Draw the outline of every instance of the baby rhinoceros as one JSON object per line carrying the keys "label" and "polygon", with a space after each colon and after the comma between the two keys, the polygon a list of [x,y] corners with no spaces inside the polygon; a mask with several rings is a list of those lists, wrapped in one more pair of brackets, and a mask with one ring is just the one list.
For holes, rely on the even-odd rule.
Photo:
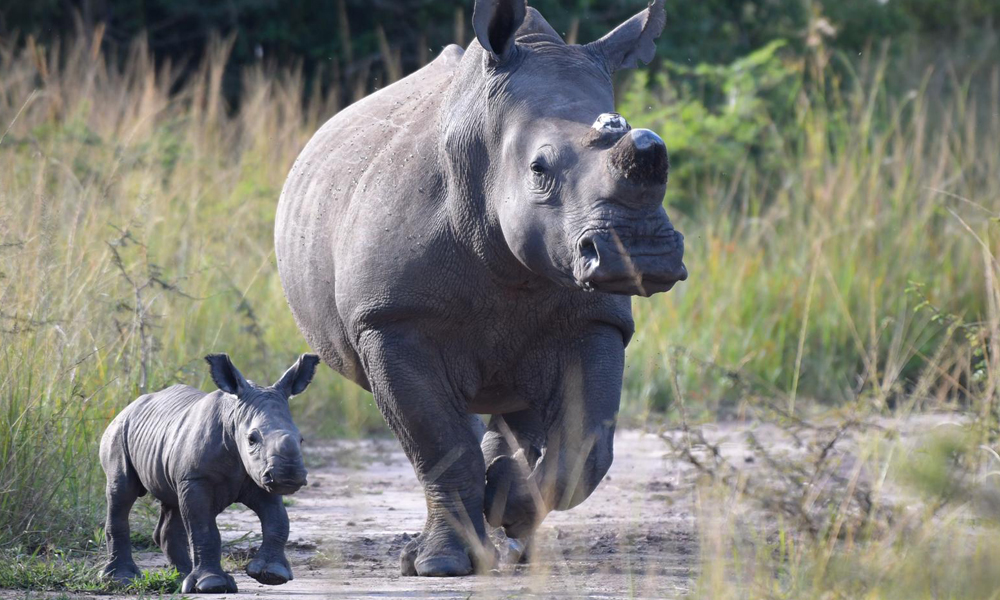
{"label": "baby rhinoceros", "polygon": [[290,526],[281,496],[293,493],[307,483],[301,450],[302,438],[291,417],[288,399],[306,389],[315,372],[319,357],[305,353],[272,387],[262,387],[244,378],[225,353],[206,356],[212,377],[220,391],[209,393],[181,384],[141,397],[125,408],[110,424],[100,443],[100,459],[107,478],[107,513],[106,534],[110,559],[103,575],[125,583],[140,574],[130,549],[129,514],[134,501],[148,492],[162,503],[153,539],[184,578],[181,593],[224,593],[237,591],[236,581],[221,568],[221,540],[215,517],[231,504],[239,501],[259,515],[264,539],[254,559],[246,567],[247,574],[262,583],[278,585],[294,578],[284,552]]}

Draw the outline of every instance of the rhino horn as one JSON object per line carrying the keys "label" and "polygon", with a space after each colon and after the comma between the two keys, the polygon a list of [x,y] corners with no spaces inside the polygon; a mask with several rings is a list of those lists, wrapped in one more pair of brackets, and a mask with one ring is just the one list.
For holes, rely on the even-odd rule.
{"label": "rhino horn", "polygon": [[655,133],[647,129],[634,129],[623,135],[609,151],[608,158],[608,166],[613,175],[634,185],[649,186],[662,186],[667,183],[669,168],[668,153],[663,140]]}

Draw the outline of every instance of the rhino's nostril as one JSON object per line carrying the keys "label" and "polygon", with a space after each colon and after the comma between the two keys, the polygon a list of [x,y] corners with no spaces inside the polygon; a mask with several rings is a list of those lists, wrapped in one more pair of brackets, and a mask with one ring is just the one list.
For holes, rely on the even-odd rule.
{"label": "rhino's nostril", "polygon": [[273,479],[272,470],[268,468],[262,475],[261,480],[263,484],[268,485],[273,484]]}
{"label": "rhino's nostril", "polygon": [[596,265],[600,260],[599,254],[593,240],[589,238],[583,238],[579,244],[579,250],[582,256],[587,262],[588,267]]}

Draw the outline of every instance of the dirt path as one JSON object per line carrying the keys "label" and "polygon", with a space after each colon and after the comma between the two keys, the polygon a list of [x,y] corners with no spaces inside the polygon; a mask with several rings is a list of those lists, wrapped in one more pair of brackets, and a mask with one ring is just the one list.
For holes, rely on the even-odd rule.
{"label": "dirt path", "polygon": [[[698,551],[689,491],[679,490],[677,464],[665,459],[666,445],[655,436],[628,430],[617,435],[614,464],[607,478],[587,501],[573,510],[550,514],[539,532],[539,557],[531,567],[504,567],[497,575],[451,579],[400,577],[398,553],[409,537],[420,530],[425,514],[423,496],[414,474],[395,440],[341,441],[308,449],[311,486],[295,495],[289,511],[291,521],[290,554],[296,580],[279,587],[263,586],[241,573],[236,574],[241,594],[261,598],[495,598],[518,597],[567,598],[678,597],[690,587]],[[260,529],[252,512],[232,509],[219,518],[225,540],[238,540],[249,532],[256,536]],[[143,568],[166,565],[158,554],[145,554],[139,557]]]}

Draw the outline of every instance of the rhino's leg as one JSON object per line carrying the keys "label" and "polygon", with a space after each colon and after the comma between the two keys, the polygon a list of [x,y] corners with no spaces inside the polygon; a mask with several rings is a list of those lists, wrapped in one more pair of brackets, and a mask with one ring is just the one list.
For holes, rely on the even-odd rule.
{"label": "rhino's leg", "polygon": [[541,417],[536,409],[527,409],[521,411],[491,416],[487,430],[483,437],[482,448],[487,466],[502,456],[511,456],[519,450],[523,451],[526,460],[532,468],[540,455],[541,449],[544,445],[545,432]]}
{"label": "rhino's leg", "polygon": [[484,512],[489,524],[494,527],[504,526],[505,533],[517,540],[518,545],[505,549],[512,553],[507,559],[526,563],[530,558],[532,542],[531,535],[537,525],[535,521],[538,515],[545,513],[536,507],[527,484],[527,478],[536,464],[545,441],[545,431],[541,416],[535,408],[492,416],[482,446],[487,467]]}
{"label": "rhino's leg", "polygon": [[410,331],[373,331],[367,331],[361,340],[361,353],[376,402],[413,466],[425,492],[428,513],[423,532],[405,547],[401,556],[401,570],[404,575],[439,576],[458,576],[491,569],[496,561],[495,551],[486,534],[483,512],[483,486],[485,468],[478,437],[473,430],[466,408],[468,395],[462,391],[474,378],[473,371],[462,363],[461,357],[443,357],[441,350]]}
{"label": "rhino's leg", "polygon": [[187,536],[178,508],[166,506],[161,504],[160,515],[154,539],[170,562],[184,578],[191,572],[192,568]]}
{"label": "rhino's leg", "polygon": [[137,475],[128,462],[123,453],[105,453],[102,447],[102,462],[107,478],[106,494],[107,502],[106,537],[108,548],[109,560],[103,571],[103,576],[125,583],[140,575],[141,571],[135,563],[131,554],[129,514],[136,499],[145,493]]}
{"label": "rhino's leg", "polygon": [[[563,345],[566,350],[553,386],[538,403],[538,419],[513,418],[505,414],[504,421],[524,448],[522,439],[532,445],[542,438],[540,456],[534,464],[521,458],[516,451],[512,456],[500,451],[487,472],[487,501],[485,508],[491,524],[502,525],[507,536],[527,541],[547,513],[553,510],[566,510],[579,504],[592,493],[609,469],[613,459],[613,438],[619,405],[624,364],[624,345],[621,331],[609,326],[597,326]],[[498,423],[496,438],[503,435],[502,423]],[[526,447],[524,459],[531,458]],[[538,380],[534,373],[529,380]]]}
{"label": "rhino's leg", "polygon": [[263,541],[254,559],[246,566],[246,573],[258,582],[269,585],[279,585],[293,579],[292,570],[285,554],[285,547],[289,533],[289,520],[281,496],[268,493],[254,486],[240,499],[244,504],[256,513],[261,523]]}
{"label": "rhino's leg", "polygon": [[236,593],[238,590],[234,579],[223,571],[221,564],[221,538],[216,523],[216,513],[213,509],[215,503],[212,494],[202,483],[196,480],[183,481],[178,490],[179,513],[184,525],[191,551],[192,561],[192,570],[184,579],[181,590],[183,594],[198,593]]}

